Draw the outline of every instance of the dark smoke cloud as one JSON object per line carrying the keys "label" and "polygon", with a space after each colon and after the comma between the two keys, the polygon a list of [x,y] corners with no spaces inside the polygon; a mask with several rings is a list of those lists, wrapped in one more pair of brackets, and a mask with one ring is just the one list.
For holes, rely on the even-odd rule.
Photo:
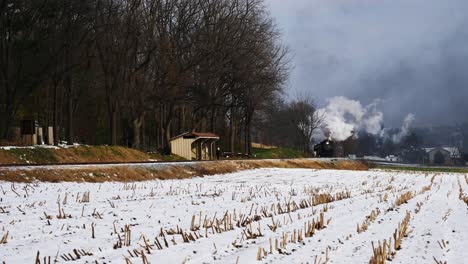
{"label": "dark smoke cloud", "polygon": [[375,99],[381,99],[380,107],[384,114],[384,122],[386,126],[400,126],[403,119],[409,113],[415,113],[417,125],[449,124],[468,121],[468,0],[271,0],[265,0],[283,34],[283,39],[293,52],[293,67],[288,94],[292,95],[308,91],[315,96],[320,105],[324,105],[328,97],[343,96],[358,100],[365,104],[369,104]]}

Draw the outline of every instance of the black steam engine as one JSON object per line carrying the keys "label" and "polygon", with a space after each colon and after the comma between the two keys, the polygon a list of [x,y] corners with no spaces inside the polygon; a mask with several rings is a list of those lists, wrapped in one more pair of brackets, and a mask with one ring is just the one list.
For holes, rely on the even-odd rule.
{"label": "black steam engine", "polygon": [[326,139],[314,146],[314,152],[315,152],[317,157],[334,157],[335,155],[335,143],[330,139]]}

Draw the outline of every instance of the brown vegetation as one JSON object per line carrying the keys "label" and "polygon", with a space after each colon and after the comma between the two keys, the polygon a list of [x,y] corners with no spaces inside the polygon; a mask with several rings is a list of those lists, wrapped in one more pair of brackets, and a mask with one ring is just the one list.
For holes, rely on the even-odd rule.
{"label": "brown vegetation", "polygon": [[397,251],[401,249],[401,242],[403,238],[408,236],[412,231],[408,229],[408,225],[411,219],[411,214],[407,210],[405,217],[398,225],[393,234],[393,245],[392,242],[391,236],[387,243],[386,239],[383,240],[383,245],[379,240],[377,248],[374,246],[374,242],[372,242],[372,248],[373,254],[369,262],[371,264],[384,264],[388,261],[392,261],[395,256]]}
{"label": "brown vegetation", "polygon": [[371,212],[362,223],[361,225],[357,224],[357,230],[358,234],[365,232],[368,229],[369,225],[375,221],[377,217],[380,213],[380,209],[378,208],[377,208]]}
{"label": "brown vegetation", "polygon": [[415,196],[413,192],[407,192],[399,196],[395,202],[395,207],[399,206],[406,203]]}
{"label": "brown vegetation", "polygon": [[200,163],[167,165],[159,167],[138,165],[95,167],[77,167],[49,169],[36,168],[32,169],[22,169],[12,170],[8,169],[0,170],[0,179],[5,181],[18,182],[31,182],[36,180],[40,181],[55,182],[65,181],[70,182],[95,182],[118,181],[126,182],[129,181],[141,181],[157,179],[178,179],[195,177],[209,175],[231,173],[249,169],[274,167],[283,168],[335,169],[366,170],[367,168],[363,163],[343,160],[330,162],[302,159],[295,160],[257,160],[202,162]]}
{"label": "brown vegetation", "polygon": [[35,148],[13,148],[8,150],[0,149],[0,164],[53,164],[74,163],[97,162],[127,162],[148,161],[151,157],[146,153],[133,149],[117,146],[76,146],[78,147],[60,148],[43,148],[39,147]]}
{"label": "brown vegetation", "polygon": [[[468,205],[468,195],[466,195],[462,187],[459,179],[458,178],[459,192],[459,199]],[[465,179],[468,184],[468,176],[465,176]]]}
{"label": "brown vegetation", "polygon": [[0,139],[10,140],[14,124],[21,119],[36,117],[40,125],[53,127],[55,144],[65,139],[69,144],[78,141],[91,144],[130,145],[135,148],[151,147],[168,153],[170,138],[185,131],[204,130],[220,133],[224,144],[232,142],[231,152],[243,145],[244,152],[251,154],[252,133],[257,118],[263,118],[266,108],[279,105],[271,101],[280,101],[290,68],[288,50],[281,42],[281,35],[263,0],[217,0],[203,1],[181,0],[149,1],[130,0],[112,1],[58,1],[38,0],[11,7],[2,1],[1,7],[0,34],[7,37],[0,38],[0,84]]}
{"label": "brown vegetation", "polygon": [[9,232],[7,231],[0,240],[0,244],[6,244],[8,242],[8,238]]}

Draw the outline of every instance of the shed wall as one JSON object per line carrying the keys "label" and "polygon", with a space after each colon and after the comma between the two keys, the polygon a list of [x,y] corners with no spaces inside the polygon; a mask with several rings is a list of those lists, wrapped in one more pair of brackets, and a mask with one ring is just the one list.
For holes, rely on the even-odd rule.
{"label": "shed wall", "polygon": [[171,146],[171,152],[186,159],[191,160],[193,155],[192,154],[192,148],[191,146],[195,139],[185,139],[182,137],[180,137],[175,139],[170,142]]}

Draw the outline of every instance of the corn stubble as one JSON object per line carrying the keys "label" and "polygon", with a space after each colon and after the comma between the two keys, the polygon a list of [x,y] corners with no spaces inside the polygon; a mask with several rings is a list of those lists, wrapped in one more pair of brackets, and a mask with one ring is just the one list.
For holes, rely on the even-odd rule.
{"label": "corn stubble", "polygon": [[393,244],[392,242],[392,238],[387,239],[389,240],[384,239],[382,243],[380,240],[377,245],[374,245],[374,242],[372,242],[372,250],[373,254],[369,260],[369,264],[384,264],[388,261],[392,261],[395,256],[397,251],[401,249],[401,243],[404,237],[406,237],[412,232],[407,228],[411,218],[411,214],[407,211],[405,217],[398,225],[393,234]]}

